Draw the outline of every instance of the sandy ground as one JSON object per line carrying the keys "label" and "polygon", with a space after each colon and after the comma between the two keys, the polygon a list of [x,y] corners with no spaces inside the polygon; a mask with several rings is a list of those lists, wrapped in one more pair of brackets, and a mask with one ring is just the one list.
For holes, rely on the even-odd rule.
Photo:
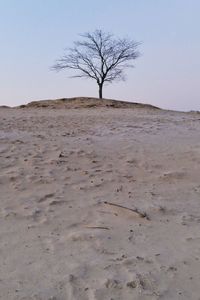
{"label": "sandy ground", "polygon": [[102,108],[62,110],[40,109],[2,109],[0,114],[0,299],[7,300],[151,300],[157,299],[170,300],[177,299],[200,300],[200,115],[193,113],[182,113],[143,109],[124,109]]}

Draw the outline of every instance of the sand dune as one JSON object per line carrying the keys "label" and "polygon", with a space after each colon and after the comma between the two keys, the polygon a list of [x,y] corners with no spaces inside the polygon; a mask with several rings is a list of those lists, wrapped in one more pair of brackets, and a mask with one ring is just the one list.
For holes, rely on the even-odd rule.
{"label": "sand dune", "polygon": [[[200,182],[200,120],[198,114],[173,112],[156,109],[146,106],[135,105],[133,110],[129,108],[110,109],[98,104],[93,105],[94,100],[88,100],[87,105],[94,108],[62,110],[54,107],[68,105],[65,100],[59,100],[46,108],[42,108],[47,102],[29,104],[26,108],[0,109],[0,201],[0,299],[19,300],[114,300],[192,299],[196,300],[200,299],[199,273],[200,265]],[[71,109],[83,104],[80,99],[73,102]]]}
{"label": "sand dune", "polygon": [[84,108],[104,108],[102,107],[111,108],[141,108],[158,109],[158,107],[152,105],[146,104],[136,103],[123,101],[119,101],[111,99],[103,99],[87,97],[77,97],[73,98],[66,98],[51,100],[34,101],[27,104],[28,105],[22,105],[18,107],[21,108],[52,108],[56,109],[71,108],[77,109]]}

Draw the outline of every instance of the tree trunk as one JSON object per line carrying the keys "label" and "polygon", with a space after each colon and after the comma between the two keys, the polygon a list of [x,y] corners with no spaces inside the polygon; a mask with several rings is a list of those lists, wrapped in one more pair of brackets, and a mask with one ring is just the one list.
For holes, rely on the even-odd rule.
{"label": "tree trunk", "polygon": [[102,99],[102,94],[103,84],[99,84],[99,99]]}

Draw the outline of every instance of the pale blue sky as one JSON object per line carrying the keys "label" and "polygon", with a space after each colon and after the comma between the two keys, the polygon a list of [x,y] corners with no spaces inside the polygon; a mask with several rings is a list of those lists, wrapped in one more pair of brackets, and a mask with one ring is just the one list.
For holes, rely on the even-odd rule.
{"label": "pale blue sky", "polygon": [[127,71],[127,80],[107,86],[104,90],[104,97],[149,103],[165,108],[183,110],[200,110],[200,16],[200,0],[194,0],[72,0],[0,0],[0,105],[16,105],[39,99],[49,99],[62,97],[85,96],[98,96],[96,83],[90,80],[72,79],[68,78],[69,73],[64,71],[59,73],[50,71],[50,67],[63,53],[64,48],[71,46],[73,41],[78,39],[78,34],[99,29],[111,32],[118,36],[127,36],[138,41],[142,41],[141,51],[142,55],[135,63],[135,68]]}

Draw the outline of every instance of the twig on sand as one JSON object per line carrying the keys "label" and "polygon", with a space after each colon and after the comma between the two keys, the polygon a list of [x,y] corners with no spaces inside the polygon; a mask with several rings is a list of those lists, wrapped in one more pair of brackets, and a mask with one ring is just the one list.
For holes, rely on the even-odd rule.
{"label": "twig on sand", "polygon": [[109,206],[114,206],[124,209],[131,211],[137,214],[142,218],[146,218],[147,220],[151,220],[150,219],[146,213],[144,211],[144,213],[139,211],[139,210],[135,208],[136,209],[129,208],[118,204],[105,201],[104,200],[104,204],[111,205]]}
{"label": "twig on sand", "polygon": [[97,229],[110,230],[110,228],[102,226],[94,226],[86,225],[83,227],[91,229]]}

